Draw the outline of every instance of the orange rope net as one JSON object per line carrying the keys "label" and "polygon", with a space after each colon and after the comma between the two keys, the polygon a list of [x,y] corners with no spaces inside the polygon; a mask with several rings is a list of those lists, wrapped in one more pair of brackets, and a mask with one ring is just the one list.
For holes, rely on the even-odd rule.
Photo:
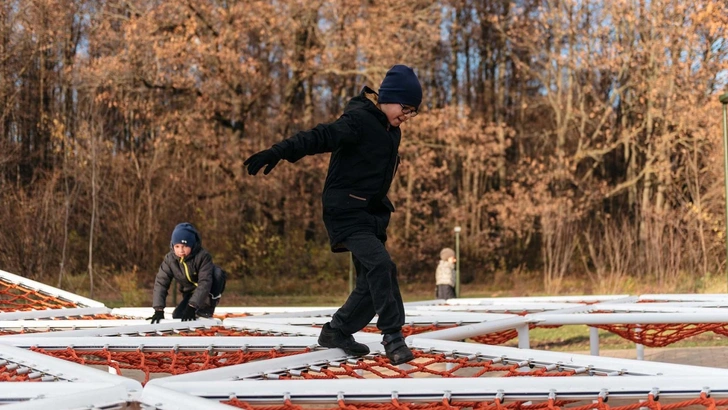
{"label": "orange rope net", "polygon": [[408,378],[437,376],[442,378],[461,377],[480,377],[486,374],[490,377],[511,377],[532,376],[553,377],[577,375],[575,370],[550,370],[544,367],[532,368],[526,363],[514,363],[510,364],[496,363],[492,361],[480,361],[466,357],[457,357],[449,356],[443,353],[427,353],[413,349],[415,360],[408,362],[407,369],[391,365],[386,357],[380,356],[375,356],[351,363],[341,363],[336,367],[329,367],[306,371],[298,375],[281,375],[279,379],[331,379],[354,378],[362,379],[376,377],[387,379],[392,378]]}
{"label": "orange rope net", "polygon": [[[282,373],[276,378],[293,380],[314,379],[351,379],[380,378],[384,379],[422,377],[480,377],[486,374],[490,377],[515,377],[530,376],[557,377],[578,375],[574,370],[549,370],[544,367],[532,368],[526,363],[503,364],[490,361],[480,361],[465,357],[454,357],[443,354],[426,353],[414,350],[415,360],[411,361],[407,369],[391,365],[385,356],[373,356],[351,362],[331,364],[327,366],[314,367],[295,373]],[[85,365],[106,366],[115,369],[117,374],[125,375],[126,371],[137,370],[144,374],[143,385],[147,382],[152,374],[176,375],[245,363],[253,361],[293,355],[312,351],[307,348],[296,351],[284,351],[273,349],[266,351],[216,351],[208,350],[199,352],[171,351],[160,352],[154,351],[139,351],[83,350],[69,347],[62,350],[50,350],[34,347],[30,350]]]}
{"label": "orange rope net", "polygon": [[719,334],[724,336],[728,336],[728,324],[720,324],[715,327],[716,328],[711,329],[714,333]]}
{"label": "orange rope net", "polygon": [[[470,338],[470,340],[479,343],[493,345],[500,345],[514,339],[518,336],[518,332],[514,329],[507,330],[481,335]],[[418,326],[412,325],[407,325],[403,326],[402,331],[403,335],[407,337],[411,335],[456,327],[459,325],[446,325],[432,324],[430,325],[422,325]],[[379,333],[380,331],[374,326],[369,326],[362,330],[371,333]],[[550,328],[556,328],[560,326],[543,326],[529,325],[530,330],[537,327]]]}
{"label": "orange rope net", "polygon": [[[127,371],[136,370],[143,372],[144,376],[142,384],[146,384],[152,374],[176,375],[223,367],[245,363],[257,360],[269,359],[309,352],[308,348],[293,352],[284,352],[274,349],[266,351],[245,351],[241,350],[230,352],[221,351],[213,352],[209,350],[198,352],[172,351],[165,352],[135,351],[112,351],[107,349],[97,350],[76,350],[70,347],[63,350],[47,350],[33,346],[30,350],[77,363],[92,366],[107,366],[113,368],[117,374],[126,376]],[[134,378],[133,373],[127,376]]]}
{"label": "orange rope net", "polygon": [[0,311],[17,311],[47,309],[70,308],[77,308],[78,306],[73,302],[45,294],[35,289],[29,288],[21,284],[15,284],[4,281],[0,281]]}
{"label": "orange rope net", "polygon": [[676,342],[710,331],[728,336],[728,334],[720,332],[726,332],[724,324],[705,323],[701,324],[650,324],[646,325],[628,324],[621,325],[615,324],[593,326],[618,335],[627,340],[649,347],[664,347]]}

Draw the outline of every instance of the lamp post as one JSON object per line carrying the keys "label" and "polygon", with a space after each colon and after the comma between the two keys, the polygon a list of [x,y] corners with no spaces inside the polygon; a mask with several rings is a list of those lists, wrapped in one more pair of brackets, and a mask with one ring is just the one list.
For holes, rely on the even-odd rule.
{"label": "lamp post", "polygon": [[456,264],[456,281],[455,296],[456,298],[460,297],[460,267],[459,244],[459,235],[461,231],[461,227],[459,226],[454,227],[455,237],[455,242]]}
{"label": "lamp post", "polygon": [[728,93],[725,93],[718,98],[722,104],[723,118],[723,135],[724,157],[724,169],[725,191],[726,198],[725,201],[726,234],[725,240],[726,242],[726,274],[728,280]]}

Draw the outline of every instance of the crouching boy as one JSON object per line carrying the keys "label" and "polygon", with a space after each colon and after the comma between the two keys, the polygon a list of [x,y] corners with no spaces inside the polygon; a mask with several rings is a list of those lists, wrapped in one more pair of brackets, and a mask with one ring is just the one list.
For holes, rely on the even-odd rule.
{"label": "crouching boy", "polygon": [[172,317],[184,321],[194,320],[198,317],[211,318],[223,292],[226,278],[226,273],[219,267],[213,264],[212,257],[202,246],[200,235],[196,229],[189,223],[180,223],[173,230],[170,246],[171,250],[165,257],[156,276],[153,292],[153,301],[154,315],[150,318],[152,323],[159,323],[164,317],[164,309],[166,305],[166,298],[173,279],[177,280],[182,297],[181,303],[175,308]]}

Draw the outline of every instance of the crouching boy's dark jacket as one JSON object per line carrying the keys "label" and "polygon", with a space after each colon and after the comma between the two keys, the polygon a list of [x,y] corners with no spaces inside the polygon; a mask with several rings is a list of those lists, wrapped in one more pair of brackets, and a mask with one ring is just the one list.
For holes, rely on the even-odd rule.
{"label": "crouching boy's dark jacket", "polygon": [[272,147],[281,158],[293,163],[305,156],[328,152],[332,152],[322,197],[324,220],[334,252],[347,250],[339,243],[354,232],[362,230],[373,231],[381,240],[386,241],[386,228],[394,208],[387,195],[399,162],[398,149],[401,138],[400,128],[390,126],[386,116],[377,106],[377,93],[365,86],[361,93],[349,101],[342,116],[332,123],[318,125],[310,130],[300,132]]}
{"label": "crouching boy's dark jacket", "polygon": [[177,279],[180,286],[180,291],[184,293],[193,292],[189,304],[199,309],[208,306],[210,299],[209,295],[212,284],[214,267],[211,255],[203,248],[198,234],[198,239],[190,255],[184,258],[178,258],[171,250],[165,257],[156,276],[153,293],[153,308],[158,309],[164,308],[168,291],[173,279]]}

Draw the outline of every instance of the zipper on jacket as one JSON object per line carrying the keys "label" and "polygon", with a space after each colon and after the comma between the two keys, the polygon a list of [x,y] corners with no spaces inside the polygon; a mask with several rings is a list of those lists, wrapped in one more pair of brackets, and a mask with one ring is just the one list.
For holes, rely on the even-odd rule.
{"label": "zipper on jacket", "polygon": [[[389,136],[391,147],[393,153],[393,157],[390,157],[390,162],[392,159],[394,160],[392,165],[393,169],[389,183],[389,186],[387,187],[387,191],[383,192],[383,194],[386,198],[387,192],[393,183],[396,170],[398,167],[399,154],[397,149],[395,146],[394,138],[390,134]],[[380,190],[382,192],[384,187],[387,183],[386,179],[387,175],[385,172],[385,179]]]}
{"label": "zipper on jacket", "polygon": [[392,174],[392,182],[390,182],[390,186],[394,181],[394,179],[396,175],[396,172],[401,161],[400,158],[399,154],[396,154],[396,156]]}
{"label": "zipper on jacket", "polygon": [[188,268],[184,260],[184,256],[180,258],[180,263],[182,264],[184,268],[185,274],[189,282],[193,284],[197,287],[198,285],[198,283],[194,282],[191,278]]}

